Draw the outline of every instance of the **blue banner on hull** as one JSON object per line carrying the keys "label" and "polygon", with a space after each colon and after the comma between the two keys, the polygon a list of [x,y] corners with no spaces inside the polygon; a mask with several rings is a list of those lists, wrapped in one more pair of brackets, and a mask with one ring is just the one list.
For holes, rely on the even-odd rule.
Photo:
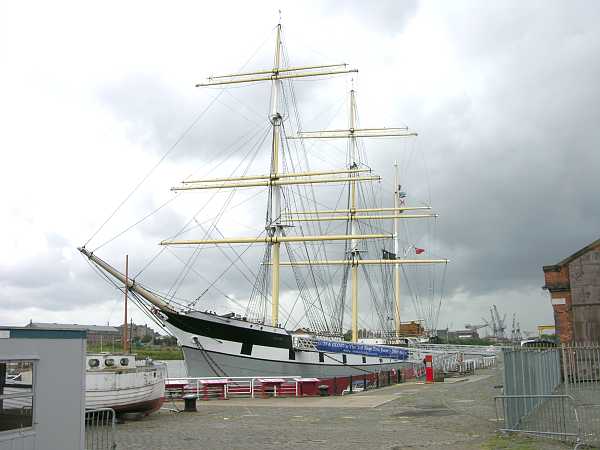
{"label": "blue banner on hull", "polygon": [[373,345],[334,341],[316,341],[315,346],[318,351],[354,354],[384,358],[388,358],[400,360],[404,360],[408,359],[408,352],[406,349]]}

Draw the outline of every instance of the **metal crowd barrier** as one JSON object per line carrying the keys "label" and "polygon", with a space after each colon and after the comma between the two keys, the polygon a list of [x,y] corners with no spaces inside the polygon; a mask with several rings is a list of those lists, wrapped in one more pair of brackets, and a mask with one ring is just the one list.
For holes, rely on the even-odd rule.
{"label": "metal crowd barrier", "polygon": [[117,448],[115,436],[115,411],[110,408],[98,408],[100,409],[86,410],[85,415],[85,450],[113,450]]}
{"label": "metal crowd barrier", "polygon": [[516,431],[564,440],[575,441],[578,449],[581,445],[600,446],[600,344],[574,344],[559,347],[503,348],[504,363],[503,382],[504,395],[496,398],[496,411],[503,424],[501,431]]}
{"label": "metal crowd barrier", "polygon": [[574,407],[574,399],[568,395],[504,395],[495,397],[496,416],[499,423],[504,424],[498,431],[509,432],[517,432],[561,440],[579,442],[580,430],[580,422],[578,414]]}
{"label": "metal crowd barrier", "polygon": [[586,446],[600,447],[600,404],[584,404],[575,406],[575,410],[579,423],[579,428],[578,432],[579,436],[579,443]]}

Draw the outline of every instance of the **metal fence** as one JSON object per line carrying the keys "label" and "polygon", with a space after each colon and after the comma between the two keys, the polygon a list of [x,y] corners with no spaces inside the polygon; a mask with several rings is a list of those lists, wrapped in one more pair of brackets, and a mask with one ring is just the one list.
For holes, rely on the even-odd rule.
{"label": "metal fence", "polygon": [[580,426],[577,413],[574,407],[574,399],[567,395],[504,395],[495,398],[496,415],[498,422],[503,424],[499,431],[518,432],[565,440],[577,441]]}
{"label": "metal fence", "polygon": [[600,345],[579,343],[568,347],[561,347],[561,353],[564,384],[563,391],[574,399],[576,412],[580,423],[580,439],[583,444],[600,446]]}
{"label": "metal fence", "polygon": [[575,344],[575,345],[550,348],[526,348],[520,347],[503,349],[504,368],[503,373],[503,395],[495,398],[496,409],[501,431],[514,431],[565,440],[587,445],[600,445],[600,346],[596,344],[592,345]]}
{"label": "metal fence", "polygon": [[110,408],[100,408],[92,410],[86,410],[85,415],[85,450],[113,450],[117,448],[115,437],[115,411]]}

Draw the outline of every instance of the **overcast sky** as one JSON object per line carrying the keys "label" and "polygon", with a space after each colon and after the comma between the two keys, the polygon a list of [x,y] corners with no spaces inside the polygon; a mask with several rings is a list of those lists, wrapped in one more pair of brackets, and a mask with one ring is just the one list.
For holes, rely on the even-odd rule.
{"label": "overcast sky", "polygon": [[[353,82],[358,94],[361,122],[364,126],[408,125],[420,133],[414,143],[368,145],[370,164],[391,183],[393,159],[400,160],[404,186],[416,201],[431,202],[440,215],[435,232],[435,255],[450,258],[440,327],[458,328],[481,320],[493,303],[510,316],[515,312],[525,330],[554,322],[541,267],[558,261],[600,237],[599,169],[600,115],[600,5],[595,1],[547,1],[534,2],[426,1],[336,2],[127,2],[2,2],[0,6],[0,124],[2,219],[0,223],[0,325],[22,325],[31,320],[42,322],[117,324],[121,319],[121,294],[98,277],[77,251],[198,116],[194,128],[89,245],[92,250],[174,196],[168,189],[190,174],[209,175],[226,148],[256,144],[267,122],[268,86],[232,91],[213,101],[219,91],[195,89],[194,84],[211,74],[266,68],[271,63],[274,27],[281,11],[285,42],[291,64],[347,62],[361,70],[357,76],[298,84],[298,100],[306,129],[346,123],[344,96]],[[185,224],[201,204],[177,199],[132,231],[97,250],[97,254],[122,267],[124,254],[129,252],[135,274],[159,248],[156,244]],[[225,231],[245,236],[262,225],[265,217],[244,206],[261,201],[247,193],[233,200],[237,215]],[[167,292],[180,268],[176,257],[170,252],[144,272],[142,281]],[[219,287],[228,294],[243,300],[247,284],[240,270]],[[195,278],[186,285],[188,296],[198,295],[207,285]],[[198,268],[207,279],[219,274],[210,260]],[[223,175],[243,159],[228,159]],[[407,300],[402,317],[415,318]],[[259,156],[253,169],[266,168]],[[204,307],[220,308],[214,299]],[[147,321],[138,311],[133,320]],[[261,256],[253,250],[247,256]]]}

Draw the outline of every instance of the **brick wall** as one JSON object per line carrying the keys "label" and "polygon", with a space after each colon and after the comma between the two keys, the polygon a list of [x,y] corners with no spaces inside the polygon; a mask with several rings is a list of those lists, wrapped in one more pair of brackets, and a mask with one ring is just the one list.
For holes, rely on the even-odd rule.
{"label": "brick wall", "polygon": [[543,267],[545,282],[544,288],[549,291],[553,308],[556,330],[561,342],[565,343],[578,342],[600,342],[600,239],[557,264]]}
{"label": "brick wall", "polygon": [[553,308],[556,332],[560,339],[561,343],[570,343],[573,339],[572,301],[570,289],[570,279],[568,266],[547,266],[543,268],[545,279],[545,288],[550,291],[550,297]]}

